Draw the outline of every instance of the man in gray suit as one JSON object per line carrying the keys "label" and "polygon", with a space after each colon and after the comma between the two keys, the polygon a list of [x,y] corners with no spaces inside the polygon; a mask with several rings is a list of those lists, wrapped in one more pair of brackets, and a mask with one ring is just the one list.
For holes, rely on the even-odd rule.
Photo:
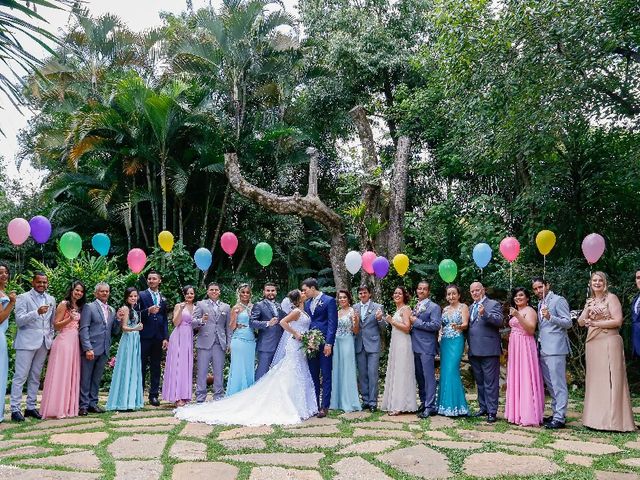
{"label": "man in gray suit", "polygon": [[256,350],[258,357],[258,365],[255,374],[256,381],[268,372],[284,329],[280,326],[279,322],[285,315],[282,309],[275,300],[277,293],[277,289],[274,283],[265,283],[263,290],[263,300],[255,304],[251,310],[250,327],[254,329],[258,330]]}
{"label": "man in gray suit", "polygon": [[230,306],[220,301],[220,287],[217,283],[213,282],[208,285],[207,294],[207,299],[197,302],[194,311],[192,327],[197,330],[196,344],[197,352],[196,399],[198,403],[205,402],[207,395],[207,377],[210,364],[213,372],[213,400],[218,400],[224,396],[224,383],[223,374],[225,359],[225,355],[228,350],[232,333],[230,326]]}
{"label": "man in gray suit", "polygon": [[479,282],[473,282],[470,287],[470,292],[474,302],[471,308],[468,335],[468,354],[477,386],[478,398],[480,409],[474,416],[487,416],[487,423],[495,423],[498,406],[499,396],[500,356],[502,352],[500,330],[503,324],[502,310],[499,303],[486,297],[485,287]]}
{"label": "man in gray suit", "polygon": [[112,335],[119,333],[120,324],[115,318],[115,309],[107,304],[110,294],[110,286],[105,282],[100,282],[95,287],[95,300],[85,306],[82,310],[79,326],[79,336],[82,353],[81,360],[81,366],[79,416],[85,416],[89,413],[104,413],[105,410],[98,405],[98,393],[104,370],[105,365],[109,358]]}
{"label": "man in gray suit", "polygon": [[[52,344],[54,332],[53,322],[56,309],[56,303],[54,298],[46,293],[48,286],[48,278],[43,272],[35,272],[32,282],[32,289],[28,292],[19,295],[16,300],[15,311],[15,319],[18,328],[13,346],[16,350],[15,370],[12,382],[10,404],[12,421],[24,421],[25,417],[42,418],[36,407],[36,397],[40,382],[41,372],[48,352]],[[22,393],[24,384],[28,379],[26,406],[24,417],[21,411]]]}
{"label": "man in gray suit", "polygon": [[360,328],[354,339],[358,374],[358,382],[362,400],[362,408],[375,412],[377,408],[379,367],[381,344],[380,328],[386,325],[383,315],[383,306],[372,301],[370,289],[367,285],[363,285],[358,288],[358,294],[360,301],[353,306],[356,315],[359,319]]}
{"label": "man in gray suit", "polygon": [[436,396],[435,357],[438,352],[438,334],[440,329],[442,312],[440,307],[429,299],[430,289],[429,281],[421,280],[418,285],[416,290],[418,302],[411,316],[411,334],[412,347],[414,354],[415,374],[419,392],[420,404],[417,415],[421,418],[426,418],[437,414]]}
{"label": "man in gray suit", "polygon": [[565,298],[551,291],[549,282],[540,277],[532,279],[532,288],[539,300],[538,307],[538,317],[540,360],[544,381],[552,399],[551,403],[552,415],[544,418],[544,426],[549,429],[556,429],[565,427],[565,419],[568,402],[568,392],[566,378],[566,357],[570,352],[570,345],[567,330],[572,327],[569,305]]}

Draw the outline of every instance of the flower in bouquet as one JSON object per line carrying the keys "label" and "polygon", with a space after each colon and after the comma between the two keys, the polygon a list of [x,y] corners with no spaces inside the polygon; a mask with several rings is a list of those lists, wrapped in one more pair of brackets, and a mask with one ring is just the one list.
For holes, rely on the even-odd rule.
{"label": "flower in bouquet", "polygon": [[323,334],[320,330],[312,329],[302,334],[301,342],[302,346],[301,347],[305,353],[306,356],[310,358],[317,356],[320,346],[325,343],[325,339]]}

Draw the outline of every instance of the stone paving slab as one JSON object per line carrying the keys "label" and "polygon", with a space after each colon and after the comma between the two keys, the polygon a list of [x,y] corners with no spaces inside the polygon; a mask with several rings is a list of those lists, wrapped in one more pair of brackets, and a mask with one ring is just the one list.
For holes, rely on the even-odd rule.
{"label": "stone paving slab", "polygon": [[569,454],[564,457],[564,461],[569,464],[587,467],[591,467],[594,459],[590,457],[579,455],[575,455]]}
{"label": "stone paving slab", "polygon": [[441,416],[434,416],[430,417],[429,426],[430,429],[451,428],[456,426],[456,422],[452,418]]}
{"label": "stone paving slab", "polygon": [[229,480],[236,480],[239,471],[238,467],[220,462],[186,462],[177,464],[173,467],[172,480],[198,480],[202,479]]}
{"label": "stone paving slab", "polygon": [[347,457],[333,464],[332,468],[336,470],[337,474],[332,480],[391,480],[391,478],[387,475],[378,467],[370,463],[361,457]]}
{"label": "stone paving slab", "polygon": [[168,432],[174,429],[176,425],[154,425],[150,426],[140,426],[122,427],[114,428],[114,431],[124,433],[151,433]]}
{"label": "stone paving slab", "polygon": [[31,440],[21,439],[12,439],[10,440],[0,440],[0,449],[4,450],[5,449],[11,448],[31,443]]}
{"label": "stone paving slab", "polygon": [[310,418],[298,424],[293,425],[286,428],[304,428],[312,426],[317,426],[336,425],[340,423],[340,420],[338,419],[327,417],[320,418],[316,417],[310,417]]}
{"label": "stone paving slab", "polygon": [[238,462],[258,464],[259,465],[269,465],[297,467],[319,468],[319,462],[325,455],[321,453],[252,453],[254,454],[231,455],[223,457],[223,460],[230,460]]}
{"label": "stone paving slab", "polygon": [[357,420],[366,419],[371,417],[371,413],[368,411],[357,411],[355,412],[347,412],[340,415],[339,414],[340,418],[343,418],[349,420]]}
{"label": "stone paving slab", "polygon": [[184,436],[200,438],[207,438],[212,432],[215,426],[201,423],[187,423],[180,433],[180,436]]}
{"label": "stone paving slab", "polygon": [[47,454],[53,452],[53,449],[48,447],[34,446],[24,446],[13,449],[0,452],[0,458],[5,458],[18,456],[33,455]]}
{"label": "stone paving slab", "polygon": [[111,416],[111,421],[117,421],[125,419],[139,418],[148,417],[173,417],[173,410],[159,410],[153,409],[155,410],[142,410],[130,412],[116,412]]}
{"label": "stone paving slab", "polygon": [[259,427],[239,427],[228,430],[223,431],[218,434],[218,439],[225,440],[248,437],[255,436],[261,436],[268,435],[274,432],[273,427],[269,426],[263,426]]}
{"label": "stone paving slab", "polygon": [[626,458],[628,459],[623,459],[619,460],[619,463],[625,465],[625,466],[636,467],[634,468],[640,467],[640,458]]}
{"label": "stone paving slab", "polygon": [[288,432],[295,435],[332,435],[337,434],[340,432],[336,425],[323,425],[321,426],[313,426],[305,428],[293,429],[287,429]]}
{"label": "stone paving slab", "polygon": [[181,421],[174,417],[147,417],[143,418],[136,418],[125,420],[111,421],[112,425],[119,427],[146,426],[163,425],[176,425],[181,423]]}
{"label": "stone paving slab", "polygon": [[[528,476],[538,474],[547,475],[556,473],[560,471],[560,467],[546,458],[530,455],[510,455],[505,453],[489,452],[483,453],[475,453],[466,458],[463,465],[463,471],[468,475],[490,478],[501,476]],[[500,464],[500,469],[495,468]]]}
{"label": "stone paving slab", "polygon": [[190,461],[195,460],[206,460],[207,456],[207,448],[204,443],[182,440],[177,440],[171,447],[169,455],[172,457],[182,460]]}
{"label": "stone paving slab", "polygon": [[443,479],[453,476],[449,469],[449,463],[447,457],[443,454],[423,445],[417,445],[389,452],[375,457],[379,460],[404,473],[426,479]]}
{"label": "stone paving slab", "polygon": [[245,449],[257,450],[261,450],[266,448],[266,442],[262,438],[255,437],[251,438],[235,439],[227,440],[223,440],[218,443],[222,444],[226,449],[234,451]]}
{"label": "stone paving slab", "polygon": [[366,422],[357,423],[357,426],[361,428],[384,429],[403,430],[405,425],[401,423],[384,421],[372,421]]}
{"label": "stone paving slab", "polygon": [[484,442],[490,442],[510,444],[517,444],[527,446],[532,445],[536,439],[527,435],[508,434],[499,432],[489,432],[466,430],[461,430],[459,433],[463,439]]}
{"label": "stone paving slab", "polygon": [[21,463],[30,465],[53,466],[64,467],[79,470],[95,471],[101,469],[101,462],[93,451],[83,451],[41,458],[29,459],[21,460]]}
{"label": "stone paving slab", "polygon": [[95,446],[106,439],[109,435],[105,432],[90,432],[88,433],[64,433],[51,435],[49,441],[52,443],[64,445],[72,445]]}
{"label": "stone paving slab", "polygon": [[355,453],[359,454],[366,453],[381,453],[392,448],[397,447],[400,443],[399,441],[391,439],[385,440],[370,440],[352,444],[336,452],[340,455],[343,455]]}
{"label": "stone paving slab", "polygon": [[252,469],[249,480],[322,480],[322,477],[318,471],[312,470],[287,469],[282,467],[266,466],[260,466]]}
{"label": "stone paving slab", "polygon": [[615,472],[605,471],[595,471],[595,480],[640,480],[640,476],[636,474],[632,473]]}
{"label": "stone paving slab", "polygon": [[41,469],[24,469],[16,467],[0,465],[0,477],[4,480],[89,480],[97,480],[101,478],[101,474],[95,473],[76,472]]}
{"label": "stone paving slab", "polygon": [[115,463],[115,469],[116,471],[115,480],[138,480],[142,479],[147,480],[155,480],[159,479],[162,473],[163,469],[162,463],[158,460],[133,460],[129,461],[117,460]]}
{"label": "stone paving slab", "polygon": [[[53,434],[65,433],[70,432],[85,432],[89,430],[105,429],[105,422],[91,422],[89,423],[77,424],[73,425],[65,426],[58,428],[46,430],[42,432],[38,430],[27,432],[23,432],[21,433],[37,434],[40,436],[44,435]],[[13,436],[20,435],[17,434]]]}
{"label": "stone paving slab", "polygon": [[[408,414],[392,415],[388,415],[386,414],[380,417],[379,420],[384,421],[402,423],[418,423],[422,420],[419,419],[415,413],[406,413]],[[431,418],[436,418],[435,416]]]}
{"label": "stone paving slab", "polygon": [[349,445],[353,440],[349,438],[341,437],[293,437],[289,438],[281,438],[276,440],[276,443],[284,447],[299,450],[301,450],[335,448]]}
{"label": "stone paving slab", "polygon": [[96,416],[97,417],[75,417],[60,419],[49,419],[38,422],[38,429],[47,429],[64,427],[72,425],[77,425],[93,423],[100,420],[100,418]]}
{"label": "stone paving slab", "polygon": [[392,430],[374,430],[370,429],[356,428],[353,433],[353,437],[365,437],[388,438],[413,439],[415,438],[413,433],[408,431]]}
{"label": "stone paving slab", "polygon": [[549,458],[553,458],[556,452],[552,449],[546,448],[524,447],[511,445],[507,446],[501,445],[501,448],[506,449],[512,452],[516,452],[528,455],[534,454]]}
{"label": "stone paving slab", "polygon": [[583,441],[574,441],[559,439],[548,445],[548,446],[555,449],[567,451],[575,453],[598,455],[616,453],[621,451],[617,446],[593,442]]}
{"label": "stone paving slab", "polygon": [[468,442],[459,441],[443,440],[429,440],[428,445],[446,449],[465,450],[475,450],[483,448],[483,444]]}
{"label": "stone paving slab", "polygon": [[436,431],[430,431],[426,432],[426,436],[427,435],[429,439],[444,440],[450,440],[451,438],[447,433],[440,431],[434,430]]}
{"label": "stone paving slab", "polygon": [[125,459],[129,458],[144,459],[155,459],[161,456],[167,441],[167,435],[141,434],[134,434],[136,435],[119,437],[107,447],[108,452],[116,459]]}

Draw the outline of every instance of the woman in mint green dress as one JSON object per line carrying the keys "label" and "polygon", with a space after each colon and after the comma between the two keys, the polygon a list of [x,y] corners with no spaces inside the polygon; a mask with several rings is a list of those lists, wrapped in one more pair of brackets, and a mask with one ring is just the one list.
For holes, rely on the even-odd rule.
{"label": "woman in mint green dress", "polygon": [[117,318],[121,322],[122,334],[118,348],[106,409],[111,410],[135,410],[143,407],[143,387],[141,369],[141,351],[139,331],[143,328],[138,312],[134,308],[138,300],[138,290],[134,287],[130,287],[125,290],[125,301],[126,305],[120,308],[117,313]]}
{"label": "woman in mint green dress", "polygon": [[346,290],[339,290],[337,298],[340,309],[338,313],[338,324],[333,348],[332,369],[332,388],[330,404],[329,408],[349,412],[362,410],[358,394],[354,334],[358,333],[360,321],[351,305],[352,299],[350,292]]}
{"label": "woman in mint green dress", "polygon": [[2,422],[4,417],[5,398],[7,387],[9,358],[8,355],[8,349],[5,335],[9,324],[9,317],[15,305],[16,297],[16,292],[13,291],[7,294],[5,290],[10,277],[10,271],[8,265],[4,263],[0,263],[0,397],[1,401],[0,412],[0,422]]}
{"label": "woman in mint green dress", "polygon": [[446,297],[449,304],[444,310],[442,316],[442,334],[440,344],[440,354],[441,358],[440,379],[438,397],[438,414],[445,416],[463,416],[468,415],[469,411],[460,374],[460,364],[464,349],[465,339],[463,332],[467,329],[469,322],[469,310],[466,304],[460,303],[460,291],[456,285],[448,285],[446,292]]}
{"label": "woman in mint green dress", "polygon": [[237,294],[238,300],[236,305],[232,308],[230,318],[230,327],[233,331],[232,338],[230,343],[231,357],[229,375],[226,392],[226,397],[239,392],[253,385],[255,381],[255,357],[256,343],[254,331],[249,326],[250,315],[252,306],[251,301],[251,290],[248,284],[243,284],[238,287]]}

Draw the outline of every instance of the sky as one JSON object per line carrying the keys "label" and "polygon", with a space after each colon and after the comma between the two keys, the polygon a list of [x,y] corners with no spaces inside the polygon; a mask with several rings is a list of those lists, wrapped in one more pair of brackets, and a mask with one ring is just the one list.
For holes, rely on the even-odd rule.
{"label": "sky", "polygon": [[[85,5],[94,17],[107,13],[115,14],[119,17],[133,30],[138,31],[160,25],[160,18],[159,13],[163,11],[167,12],[178,13],[186,9],[186,0],[85,0]],[[0,97],[0,103],[4,110],[0,110],[0,128],[4,132],[5,137],[0,136],[0,156],[5,158],[0,168],[6,169],[7,176],[20,180],[21,185],[32,188],[39,188],[44,174],[23,161],[18,171],[15,159],[18,147],[16,137],[19,131],[26,126],[32,114],[28,110],[18,111],[4,98]],[[67,24],[69,17],[69,12],[41,8],[38,12],[47,19],[49,24],[44,26],[51,32],[57,32]],[[193,0],[193,8],[197,9],[209,4],[210,0]],[[33,46],[31,51],[40,57],[44,56],[44,50],[32,41]],[[294,0],[285,0],[286,9],[292,13],[292,8],[298,2]],[[212,0],[213,7],[221,2],[218,0]]]}

